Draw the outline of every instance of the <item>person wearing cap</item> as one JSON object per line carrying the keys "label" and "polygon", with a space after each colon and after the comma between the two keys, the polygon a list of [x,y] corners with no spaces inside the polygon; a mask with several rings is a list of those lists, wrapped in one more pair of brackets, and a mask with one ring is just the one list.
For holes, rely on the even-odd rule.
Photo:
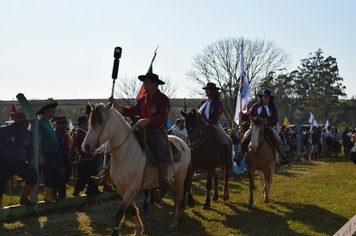
{"label": "person wearing cap", "polygon": [[199,107],[198,112],[202,115],[205,120],[205,125],[207,126],[211,125],[215,125],[219,132],[221,139],[222,143],[221,156],[224,163],[228,161],[227,155],[228,147],[228,138],[219,120],[221,115],[223,111],[223,105],[220,100],[219,87],[217,87],[215,83],[208,82],[206,86],[201,89],[205,89],[206,98],[199,103]]}
{"label": "person wearing cap", "polygon": [[115,108],[126,117],[133,117],[138,115],[140,118],[135,125],[137,127],[146,129],[150,134],[155,144],[157,158],[160,164],[163,176],[160,176],[160,185],[162,196],[167,192],[170,182],[167,177],[168,175],[168,164],[170,160],[169,144],[167,135],[164,129],[167,122],[168,116],[170,109],[170,103],[169,98],[158,89],[158,85],[166,84],[159,79],[158,75],[152,73],[148,73],[145,75],[141,75],[137,78],[142,81],[146,93],[140,98],[139,98],[135,104],[130,107],[122,106],[116,102],[114,98],[110,98],[110,101],[113,102]]}
{"label": "person wearing cap", "polygon": [[[249,121],[249,115],[252,115],[254,117],[259,117],[262,119],[268,118],[267,119],[264,124],[265,128],[268,128],[273,134],[276,143],[275,144],[282,160],[288,159],[290,157],[284,153],[283,147],[283,143],[276,131],[273,127],[277,126],[278,120],[278,116],[277,109],[274,103],[274,97],[269,89],[265,89],[261,95],[259,93],[260,101],[254,104],[247,113],[239,112],[239,116],[245,121]],[[245,134],[245,136],[250,134],[249,129]]]}
{"label": "person wearing cap", "polygon": [[71,161],[69,155],[69,149],[73,142],[67,130],[68,122],[65,116],[62,117],[57,117],[56,120],[56,127],[55,133],[58,141],[59,147],[59,153],[62,160],[63,165],[65,169],[65,172],[60,175],[59,174],[58,187],[58,195],[61,199],[66,197],[66,184],[69,182],[71,174]]}
{"label": "person wearing cap", "polygon": [[25,180],[25,185],[22,192],[20,200],[20,204],[31,206],[37,205],[33,202],[28,199],[28,198],[33,188],[37,181],[37,170],[32,166],[33,148],[32,135],[28,128],[30,120],[24,113],[20,112],[15,115],[14,120],[5,122],[12,124],[8,126],[0,127],[0,209],[2,206],[2,199],[5,192],[6,184],[12,177],[13,175],[17,175]]}
{"label": "person wearing cap", "polygon": [[87,198],[87,205],[92,207],[95,201],[95,197],[98,193],[98,186],[91,178],[91,176],[96,176],[98,171],[97,170],[96,162],[94,159],[94,155],[90,154],[84,152],[81,147],[86,135],[88,131],[88,120],[87,116],[78,116],[78,122],[73,125],[78,125],[78,130],[75,139],[77,148],[79,152],[78,173],[78,177],[77,182],[74,188],[73,196],[78,196],[84,189],[87,184],[87,192],[86,190]]}
{"label": "person wearing cap", "polygon": [[54,197],[54,191],[57,186],[58,188],[58,181],[59,175],[63,175],[65,171],[62,160],[59,153],[59,146],[55,131],[52,125],[51,120],[54,116],[56,108],[58,104],[57,102],[52,102],[40,107],[42,108],[35,113],[38,115],[42,115],[42,117],[39,121],[39,150],[40,162],[43,173],[45,180],[45,185],[44,200],[50,203],[56,203],[56,199],[60,199]]}

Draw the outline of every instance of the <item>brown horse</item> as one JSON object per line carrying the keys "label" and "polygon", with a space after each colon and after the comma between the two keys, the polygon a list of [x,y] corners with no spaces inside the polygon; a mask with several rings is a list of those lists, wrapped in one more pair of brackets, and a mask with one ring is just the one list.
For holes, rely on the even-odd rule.
{"label": "brown horse", "polygon": [[[228,183],[230,175],[230,170],[232,163],[232,142],[229,136],[228,151],[227,158],[229,162],[223,163],[221,156],[219,143],[212,133],[207,130],[202,116],[194,109],[187,113],[181,111],[181,115],[185,118],[186,127],[190,143],[191,154],[192,170],[191,177],[200,168],[207,171],[206,191],[206,198],[202,209],[209,209],[211,201],[210,192],[212,188],[212,177],[214,177],[215,190],[213,200],[218,200],[218,179],[216,171],[216,167],[220,167],[223,179],[225,180],[223,200],[226,201],[229,199],[229,194]],[[191,189],[188,195],[188,202],[189,206],[194,207],[195,203]]]}
{"label": "brown horse", "polygon": [[251,139],[249,144],[249,148],[247,156],[247,169],[250,182],[249,188],[250,192],[250,197],[248,207],[249,209],[252,208],[253,202],[253,192],[255,187],[254,184],[255,171],[258,170],[262,184],[264,202],[267,203],[269,202],[269,191],[271,186],[274,173],[275,169],[275,159],[274,157],[275,153],[278,154],[278,152],[273,150],[272,144],[265,139],[264,133],[265,129],[263,124],[265,119],[260,119],[259,117],[253,118],[250,114],[250,127]]}

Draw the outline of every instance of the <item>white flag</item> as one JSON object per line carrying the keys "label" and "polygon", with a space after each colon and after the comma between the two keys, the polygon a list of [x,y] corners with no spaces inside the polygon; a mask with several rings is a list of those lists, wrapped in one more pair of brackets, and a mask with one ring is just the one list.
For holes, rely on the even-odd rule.
{"label": "white flag", "polygon": [[318,127],[318,124],[316,120],[314,118],[313,122],[313,126]]}
{"label": "white flag", "polygon": [[329,123],[328,118],[325,124],[325,127],[327,130],[328,126],[330,126]]}
{"label": "white flag", "polygon": [[315,119],[312,113],[310,112],[309,124],[310,123],[314,122],[313,121],[313,119]]}
{"label": "white flag", "polygon": [[[240,110],[244,112],[247,112],[247,106],[248,104],[251,100],[251,93],[248,80],[244,68],[244,61],[243,50],[243,46],[241,46],[241,74],[242,78],[240,83],[239,90],[237,98],[237,101],[235,115],[234,119],[237,124],[239,123],[239,118],[240,120],[239,114]],[[240,99],[242,102],[242,107],[240,107]]]}
{"label": "white flag", "polygon": [[74,126],[70,120],[69,127],[70,130],[74,128]]}

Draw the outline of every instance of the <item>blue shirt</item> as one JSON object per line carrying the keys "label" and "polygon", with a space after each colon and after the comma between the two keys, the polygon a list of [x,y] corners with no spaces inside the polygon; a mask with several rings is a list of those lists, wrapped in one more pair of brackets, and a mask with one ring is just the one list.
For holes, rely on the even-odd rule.
{"label": "blue shirt", "polygon": [[33,149],[32,136],[31,132],[29,130],[25,130],[20,137],[19,134],[14,126],[15,125],[9,125],[11,126],[0,127],[0,141],[2,144],[2,150],[0,150],[0,156],[9,159],[19,161],[26,161],[27,148],[28,149]]}

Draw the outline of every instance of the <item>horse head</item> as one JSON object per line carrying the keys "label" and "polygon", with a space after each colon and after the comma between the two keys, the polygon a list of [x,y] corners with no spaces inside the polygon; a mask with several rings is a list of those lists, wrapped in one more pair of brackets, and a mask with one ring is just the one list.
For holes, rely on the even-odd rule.
{"label": "horse head", "polygon": [[185,120],[185,126],[187,130],[190,142],[190,145],[193,150],[198,148],[202,143],[204,141],[205,133],[205,126],[204,121],[201,115],[194,109],[187,113],[181,111],[182,118],[183,116]]}
{"label": "horse head", "polygon": [[264,125],[263,125],[267,119],[268,118],[262,119],[260,117],[256,117],[254,118],[251,114],[249,117],[251,123],[250,123],[251,141],[250,139],[249,150],[250,148],[252,152],[256,152],[258,148],[260,142],[264,136]]}
{"label": "horse head", "polygon": [[105,105],[101,103],[102,104],[95,105],[89,101],[90,108],[91,106],[91,111],[89,123],[89,129],[84,140],[82,144],[82,148],[85,152],[90,153],[94,153],[96,149],[97,149],[112,136],[114,130],[106,127],[108,119],[113,106],[112,102]]}

